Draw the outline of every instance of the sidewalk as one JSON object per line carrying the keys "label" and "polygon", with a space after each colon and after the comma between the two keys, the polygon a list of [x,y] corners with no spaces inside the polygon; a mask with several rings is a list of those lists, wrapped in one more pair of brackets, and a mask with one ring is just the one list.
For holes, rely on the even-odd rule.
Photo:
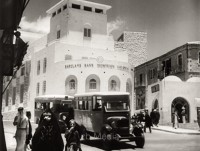
{"label": "sidewalk", "polygon": [[176,129],[170,126],[168,126],[158,125],[158,127],[154,126],[153,128],[152,126],[152,129],[162,131],[173,133],[180,134],[197,135],[200,135],[200,131],[196,130],[192,130],[188,129],[178,128]]}

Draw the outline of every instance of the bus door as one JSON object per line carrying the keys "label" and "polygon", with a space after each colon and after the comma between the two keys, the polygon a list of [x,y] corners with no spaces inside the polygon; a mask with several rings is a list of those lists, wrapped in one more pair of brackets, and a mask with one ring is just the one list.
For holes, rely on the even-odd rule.
{"label": "bus door", "polygon": [[92,109],[91,114],[92,130],[94,132],[100,132],[102,127],[103,121],[103,113],[102,102],[103,104],[102,99],[102,97],[100,96],[93,96],[92,101]]}

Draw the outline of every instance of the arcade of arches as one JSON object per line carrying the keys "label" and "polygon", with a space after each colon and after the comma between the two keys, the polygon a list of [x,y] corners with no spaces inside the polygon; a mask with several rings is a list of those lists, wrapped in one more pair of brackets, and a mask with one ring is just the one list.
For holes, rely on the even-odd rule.
{"label": "arcade of arches", "polygon": [[[189,123],[189,113],[190,113],[189,109],[189,105],[187,101],[183,98],[182,97],[178,97],[176,98],[172,101],[171,108],[171,119],[172,121],[172,116],[175,110],[176,111],[178,112],[179,119],[179,123],[184,123],[184,121],[187,123]],[[185,120],[184,118],[185,115]]]}

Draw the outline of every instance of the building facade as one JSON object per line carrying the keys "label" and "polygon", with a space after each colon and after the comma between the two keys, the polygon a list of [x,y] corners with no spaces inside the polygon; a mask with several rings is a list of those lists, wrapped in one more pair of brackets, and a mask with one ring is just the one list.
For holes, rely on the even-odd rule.
{"label": "building facade", "polygon": [[[136,60],[134,53],[146,55],[146,49],[147,37],[146,33],[123,32],[122,36],[124,36],[123,40],[114,41],[112,36],[107,35],[107,16],[106,12],[111,8],[111,6],[80,0],[62,0],[46,12],[51,16],[50,25],[50,31],[48,35],[32,43],[29,49],[30,55],[29,60],[31,65],[29,75],[30,82],[26,90],[28,94],[26,106],[22,103],[19,105],[23,105],[26,109],[31,110],[34,118],[34,107],[35,105],[34,100],[37,96],[54,94],[57,95],[70,95],[72,96],[77,93],[92,92],[121,91],[130,93],[131,105],[132,112],[134,108],[134,68]],[[9,108],[6,103],[4,106],[4,115],[10,114],[13,110]],[[135,45],[141,45],[138,49]],[[14,104],[10,106],[20,106]]]}
{"label": "building facade", "polygon": [[140,65],[135,68],[135,82],[136,104],[136,109],[143,109],[148,108],[150,112],[153,109],[158,109],[161,114],[161,123],[168,124],[172,122],[172,115],[176,109],[180,118],[179,122],[182,123],[184,122],[182,111],[185,110],[185,117],[186,123],[196,123],[197,119],[197,107],[198,101],[197,101],[200,96],[199,92],[200,90],[200,42],[190,42],[172,50],[165,54],[154,59],[144,63]]}

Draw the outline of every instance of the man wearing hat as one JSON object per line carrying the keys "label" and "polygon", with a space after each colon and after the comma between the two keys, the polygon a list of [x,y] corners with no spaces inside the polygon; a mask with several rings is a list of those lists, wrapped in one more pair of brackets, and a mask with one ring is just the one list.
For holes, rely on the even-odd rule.
{"label": "man wearing hat", "polygon": [[17,118],[16,116],[15,119],[13,123],[17,128],[15,136],[17,144],[16,149],[15,151],[24,151],[26,150],[25,147],[26,138],[29,132],[29,124],[27,116],[24,114],[24,110],[23,107],[19,107],[18,110]]}

